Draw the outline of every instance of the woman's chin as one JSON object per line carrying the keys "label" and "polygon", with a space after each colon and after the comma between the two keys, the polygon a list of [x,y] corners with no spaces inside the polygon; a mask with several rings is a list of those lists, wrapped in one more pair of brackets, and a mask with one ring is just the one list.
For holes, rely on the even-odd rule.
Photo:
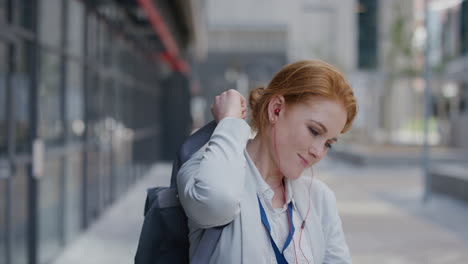
{"label": "woman's chin", "polygon": [[286,175],[286,179],[287,178],[291,180],[295,180],[301,177],[302,173],[303,172],[297,173],[298,172],[294,173],[293,173]]}

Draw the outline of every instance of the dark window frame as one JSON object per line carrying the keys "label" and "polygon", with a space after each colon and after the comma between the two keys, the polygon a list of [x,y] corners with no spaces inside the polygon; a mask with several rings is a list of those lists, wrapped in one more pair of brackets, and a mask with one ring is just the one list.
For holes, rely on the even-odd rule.
{"label": "dark window frame", "polygon": [[363,69],[376,69],[378,66],[378,9],[379,11],[378,1],[372,0],[359,0],[358,27],[358,68]]}

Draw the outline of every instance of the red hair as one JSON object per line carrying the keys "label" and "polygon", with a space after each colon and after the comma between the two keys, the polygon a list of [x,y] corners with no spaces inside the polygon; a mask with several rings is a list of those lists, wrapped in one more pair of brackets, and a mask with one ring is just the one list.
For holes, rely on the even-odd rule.
{"label": "red hair", "polygon": [[275,75],[267,87],[258,87],[252,90],[249,95],[249,104],[251,112],[250,124],[253,130],[262,135],[269,123],[268,118],[268,105],[272,98],[279,95],[283,96],[287,105],[300,103],[304,103],[311,97],[316,96],[320,96],[338,101],[342,103],[347,114],[347,118],[346,123],[341,133],[344,133],[350,129],[353,121],[357,113],[357,103],[353,91],[341,73],[334,67],[320,60],[303,60],[285,66]]}

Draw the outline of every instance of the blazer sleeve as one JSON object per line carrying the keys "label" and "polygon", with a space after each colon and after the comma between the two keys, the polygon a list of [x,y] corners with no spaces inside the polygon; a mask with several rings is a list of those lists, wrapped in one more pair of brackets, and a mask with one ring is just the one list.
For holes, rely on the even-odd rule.
{"label": "blazer sleeve", "polygon": [[326,186],[326,190],[325,194],[326,196],[325,200],[327,204],[326,209],[326,220],[324,224],[325,242],[325,251],[324,264],[351,264],[352,260],[349,249],[346,243],[341,220],[338,211],[336,203],[336,198],[333,192]]}
{"label": "blazer sleeve", "polygon": [[224,225],[231,222],[240,212],[240,206],[241,196],[243,192],[245,179],[245,163],[244,150],[250,135],[250,127],[243,119],[235,118],[224,118],[219,122],[210,139],[206,148],[203,148],[194,154],[188,161],[183,164],[178,173],[177,179],[179,198],[186,214],[188,218],[201,228],[207,228]]}

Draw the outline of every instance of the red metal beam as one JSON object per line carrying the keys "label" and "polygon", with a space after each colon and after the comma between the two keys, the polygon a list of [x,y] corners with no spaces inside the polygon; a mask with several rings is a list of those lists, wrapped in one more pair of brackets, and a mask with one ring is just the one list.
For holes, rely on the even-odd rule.
{"label": "red metal beam", "polygon": [[180,60],[173,57],[168,53],[166,52],[164,52],[156,56],[156,59],[162,60],[163,61],[170,65],[171,69],[175,71],[187,74],[190,73],[190,69],[188,64],[183,60]]}
{"label": "red metal beam", "polygon": [[151,0],[137,0],[147,16],[150,23],[153,29],[161,40],[166,51],[159,55],[159,59],[161,59],[167,63],[171,66],[172,70],[180,72],[187,73],[190,71],[188,64],[184,60],[180,59],[180,52],[178,47],[172,35],[163,19],[158,10]]}
{"label": "red metal beam", "polygon": [[157,9],[154,5],[151,0],[138,0],[139,4],[141,5],[147,16],[153,28],[157,34],[160,38],[165,48],[170,55],[175,56],[179,56],[179,50],[176,43],[172,37],[172,36],[162,17]]}

